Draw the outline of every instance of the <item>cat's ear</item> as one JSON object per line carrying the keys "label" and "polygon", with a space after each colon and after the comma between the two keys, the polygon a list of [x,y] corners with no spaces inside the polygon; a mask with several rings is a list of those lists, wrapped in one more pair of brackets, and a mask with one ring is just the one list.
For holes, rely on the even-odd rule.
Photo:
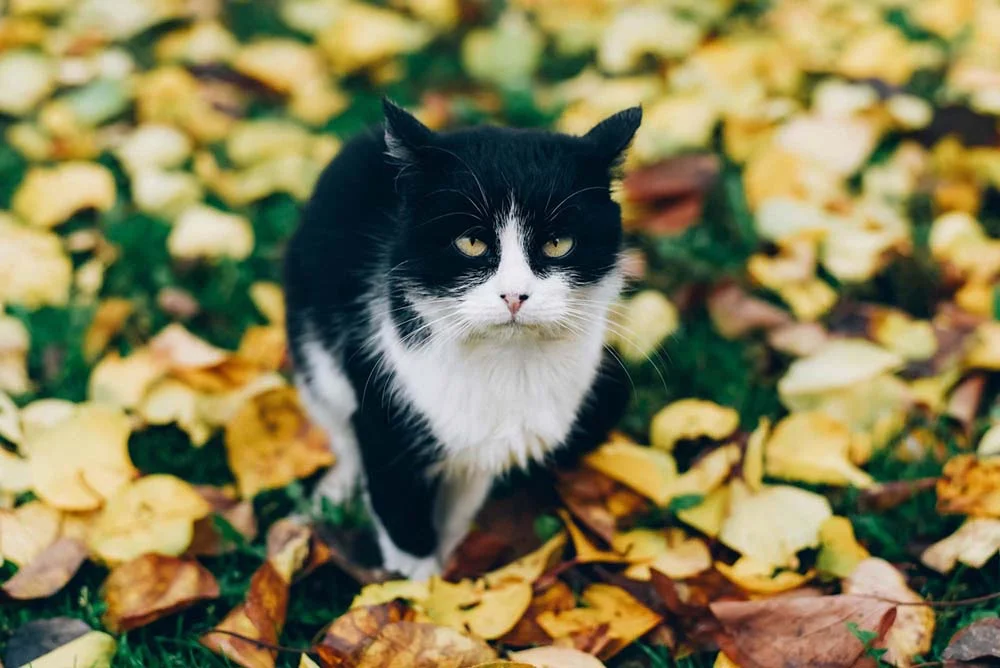
{"label": "cat's ear", "polygon": [[382,102],[385,120],[384,128],[387,153],[394,159],[401,163],[408,163],[413,162],[419,149],[431,143],[434,133],[413,116],[387,98],[383,98]]}
{"label": "cat's ear", "polygon": [[636,106],[621,111],[601,121],[583,137],[589,143],[592,154],[611,168],[617,166],[639,127],[642,119],[642,107]]}

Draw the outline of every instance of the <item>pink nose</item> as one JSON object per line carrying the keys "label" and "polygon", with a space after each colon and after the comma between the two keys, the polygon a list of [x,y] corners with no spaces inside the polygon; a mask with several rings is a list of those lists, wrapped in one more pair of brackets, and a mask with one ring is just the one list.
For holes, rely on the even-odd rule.
{"label": "pink nose", "polygon": [[500,297],[505,301],[512,316],[516,315],[521,308],[524,302],[529,298],[529,294],[501,294]]}

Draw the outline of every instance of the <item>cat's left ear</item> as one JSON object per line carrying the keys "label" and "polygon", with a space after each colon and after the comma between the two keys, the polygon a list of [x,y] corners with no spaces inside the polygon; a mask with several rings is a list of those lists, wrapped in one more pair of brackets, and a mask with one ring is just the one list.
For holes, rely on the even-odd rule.
{"label": "cat's left ear", "polygon": [[434,135],[433,131],[428,128],[412,115],[386,98],[382,99],[385,121],[384,128],[387,153],[396,160],[402,163],[409,163],[414,161],[420,148],[427,146],[432,142]]}
{"label": "cat's left ear", "polygon": [[642,117],[642,107],[636,106],[619,112],[600,122],[583,137],[591,146],[591,151],[603,162],[611,168],[618,165],[641,123]]}

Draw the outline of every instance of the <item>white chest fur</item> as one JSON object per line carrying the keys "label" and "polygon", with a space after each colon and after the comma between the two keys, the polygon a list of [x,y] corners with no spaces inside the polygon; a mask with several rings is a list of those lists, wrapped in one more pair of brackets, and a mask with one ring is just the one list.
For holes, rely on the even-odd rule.
{"label": "white chest fur", "polygon": [[516,466],[543,459],[568,436],[580,406],[594,380],[602,355],[603,323],[596,323],[578,336],[567,340],[463,343],[447,342],[405,350],[389,323],[384,323],[380,335],[381,352],[389,357],[395,376],[394,391],[423,415],[442,449],[444,469],[450,473],[498,475]]}

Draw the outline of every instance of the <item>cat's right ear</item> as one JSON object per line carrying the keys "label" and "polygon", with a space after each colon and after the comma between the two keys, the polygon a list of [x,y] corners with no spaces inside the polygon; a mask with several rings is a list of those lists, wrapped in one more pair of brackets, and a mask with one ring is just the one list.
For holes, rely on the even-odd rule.
{"label": "cat's right ear", "polygon": [[385,141],[388,155],[400,163],[407,164],[414,162],[420,149],[430,144],[435,133],[413,116],[387,98],[383,98],[382,102],[385,120]]}

